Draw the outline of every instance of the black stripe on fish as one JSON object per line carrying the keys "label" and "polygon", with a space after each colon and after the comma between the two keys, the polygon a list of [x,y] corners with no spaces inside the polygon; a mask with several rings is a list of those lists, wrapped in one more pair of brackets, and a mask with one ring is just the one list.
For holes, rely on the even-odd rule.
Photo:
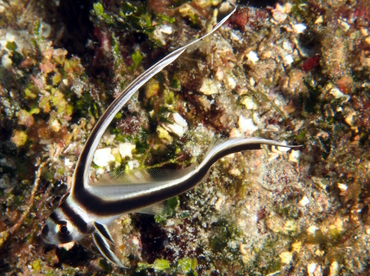
{"label": "black stripe on fish", "polygon": [[57,212],[53,212],[49,217],[55,224],[59,224],[60,221],[56,213]]}
{"label": "black stripe on fish", "polygon": [[87,224],[80,215],[75,212],[69,205],[67,202],[64,202],[60,207],[65,216],[74,224],[81,233],[85,233],[86,234],[90,232]]}

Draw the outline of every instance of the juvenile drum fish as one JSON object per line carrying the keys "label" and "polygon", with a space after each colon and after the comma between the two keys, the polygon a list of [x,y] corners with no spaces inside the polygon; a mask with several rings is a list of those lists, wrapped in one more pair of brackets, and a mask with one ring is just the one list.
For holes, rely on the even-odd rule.
{"label": "juvenile drum fish", "polygon": [[46,220],[42,232],[43,239],[47,243],[56,245],[80,240],[88,235],[92,235],[94,241],[101,254],[112,263],[123,266],[115,253],[115,242],[107,226],[125,213],[141,209],[158,202],[160,202],[180,194],[194,187],[206,178],[211,166],[219,159],[229,154],[242,151],[260,149],[263,144],[286,147],[291,147],[275,141],[259,138],[235,138],[220,140],[212,145],[201,163],[192,165],[184,169],[168,171],[159,169],[153,170],[135,170],[107,185],[89,185],[89,171],[94,153],[102,136],[115,116],[139,88],[143,86],[146,82],[165,67],[177,59],[187,48],[216,31],[235,11],[235,6],[233,11],[218,23],[212,31],[203,36],[171,53],[151,67],[134,80],[110,105],[94,127],[77,162],[74,173],[70,193],[60,205]]}

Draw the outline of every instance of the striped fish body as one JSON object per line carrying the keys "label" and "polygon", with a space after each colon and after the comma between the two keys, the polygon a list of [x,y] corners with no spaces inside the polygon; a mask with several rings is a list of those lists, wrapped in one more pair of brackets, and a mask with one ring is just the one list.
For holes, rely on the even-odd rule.
{"label": "striped fish body", "polygon": [[[258,138],[235,138],[218,141],[209,149],[201,163],[178,171],[170,172],[161,170],[149,171],[140,170],[132,172],[118,179],[108,185],[89,185],[89,171],[93,156],[100,139],[115,116],[138,89],[156,74],[179,57],[187,48],[217,30],[231,15],[235,10],[235,6],[233,11],[216,25],[212,31],[204,36],[176,50],[148,69],[131,83],[110,105],[96,124],[89,137],[79,158],[75,169],[70,193],[60,205],[46,220],[42,232],[42,236],[45,242],[56,245],[80,240],[86,236],[91,234],[98,249],[106,259],[120,266],[123,266],[115,253],[115,242],[107,226],[125,213],[134,211],[164,200],[182,193],[192,188],[206,178],[210,168],[216,161],[228,154],[248,150],[260,149],[262,144],[290,147],[275,141]],[[136,177],[135,182],[131,182],[133,173]]]}

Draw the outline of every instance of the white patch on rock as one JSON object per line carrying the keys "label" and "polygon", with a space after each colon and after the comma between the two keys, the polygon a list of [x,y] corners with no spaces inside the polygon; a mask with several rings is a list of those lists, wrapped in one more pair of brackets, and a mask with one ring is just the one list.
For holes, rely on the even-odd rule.
{"label": "white patch on rock", "polygon": [[243,137],[245,136],[241,134],[239,129],[235,128],[232,128],[230,132],[229,133],[229,137],[232,138],[239,137]]}
{"label": "white patch on rock", "polygon": [[224,76],[224,73],[222,69],[220,68],[222,67],[218,67],[216,72],[215,75],[216,79],[220,81],[223,80]]}
{"label": "white patch on rock", "polygon": [[293,53],[293,48],[291,43],[289,42],[291,41],[285,40],[284,41],[282,45],[283,49],[290,53]]}
{"label": "white patch on rock", "polygon": [[14,42],[15,40],[15,35],[9,32],[8,31],[5,35],[5,39],[10,42]]}
{"label": "white patch on rock", "polygon": [[225,201],[225,196],[221,194],[217,193],[219,194],[217,194],[218,198],[214,205],[214,207],[216,211],[220,211],[222,206],[223,206],[223,204]]}
{"label": "white patch on rock", "polygon": [[247,119],[242,116],[240,116],[238,121],[239,129],[243,132],[248,132],[252,133],[258,129],[257,125],[256,127],[252,119]]}
{"label": "white patch on rock", "polygon": [[119,152],[122,158],[128,157],[131,158],[132,156],[132,152],[135,148],[135,145],[130,143],[120,143],[119,146]]}
{"label": "white patch on rock", "polygon": [[219,85],[216,81],[206,78],[205,78],[199,90],[202,94],[207,95],[211,95],[220,93],[219,92]]}
{"label": "white patch on rock", "polygon": [[250,51],[246,56],[254,65],[259,59],[259,58],[256,52],[252,51]]}
{"label": "white patch on rock", "polygon": [[162,33],[170,35],[168,34],[172,34],[173,30],[172,31],[172,26],[170,25],[161,25],[161,27],[159,28]]}
{"label": "white patch on rock", "polygon": [[12,65],[12,61],[9,57],[8,54],[4,54],[1,59],[2,66],[7,69],[9,69]]}
{"label": "white patch on rock", "polygon": [[106,145],[111,145],[113,144],[116,137],[116,135],[114,134],[109,134],[111,133],[107,130],[103,135],[102,140]]}
{"label": "white patch on rock", "polygon": [[308,234],[311,236],[315,237],[316,235],[316,231],[320,230],[317,226],[313,225],[311,226],[307,229]]}
{"label": "white patch on rock", "polygon": [[343,27],[345,32],[347,32],[351,27],[351,25],[347,22],[343,20],[338,20],[339,24]]}
{"label": "white patch on rock", "polygon": [[58,120],[56,119],[52,121],[51,126],[52,130],[56,132],[58,132],[61,128],[61,126]]}
{"label": "white patch on rock", "polygon": [[333,88],[328,92],[332,95],[337,99],[340,98],[345,98],[344,101],[345,102],[346,102],[352,97],[349,95],[347,95],[343,93],[337,88],[335,88],[337,87]]}
{"label": "white patch on rock", "polygon": [[164,35],[168,35],[172,34],[173,31],[172,26],[163,24],[156,28],[153,34],[155,38],[159,40],[162,44],[162,45],[166,45],[166,41]]}
{"label": "white patch on rock", "polygon": [[345,121],[348,125],[353,126],[355,122],[355,118],[356,114],[354,111],[346,115],[344,121],[345,119]]}
{"label": "white patch on rock", "polygon": [[238,43],[242,44],[243,38],[241,37],[233,31],[231,30],[230,32],[231,36],[230,38],[234,41],[238,42]]}
{"label": "white patch on rock", "polygon": [[169,132],[175,134],[179,137],[182,137],[184,134],[188,129],[188,125],[185,119],[181,117],[182,116],[178,113],[173,113],[172,116],[173,123],[166,123],[162,125],[163,128]]}
{"label": "white patch on rock", "polygon": [[287,65],[291,65],[294,61],[294,60],[292,55],[286,55],[284,58],[284,63],[287,67]]}
{"label": "white patch on rock", "polygon": [[65,158],[64,162],[64,166],[69,169],[71,169],[73,167],[74,163],[72,162],[71,162],[69,158]]}
{"label": "white patch on rock", "polygon": [[93,161],[97,166],[104,167],[108,165],[111,162],[115,161],[115,159],[112,153],[111,148],[104,148],[96,150],[96,151],[94,155]]}
{"label": "white patch on rock", "polygon": [[235,77],[233,74],[230,73],[226,75],[225,82],[226,87],[231,90],[236,88],[237,83]]}
{"label": "white patch on rock", "polygon": [[242,104],[249,110],[256,110],[258,106],[257,105],[253,100],[251,97],[245,97],[241,100],[241,104]]}
{"label": "white patch on rock", "polygon": [[294,30],[297,34],[303,33],[307,28],[307,26],[301,23],[296,24],[292,25],[292,26]]}
{"label": "white patch on rock", "polygon": [[330,274],[328,275],[332,276],[336,276],[339,275],[340,271],[340,267],[337,261],[333,261],[330,266]]}
{"label": "white patch on rock", "polygon": [[41,21],[40,27],[41,29],[41,35],[46,38],[48,38],[50,36],[52,28],[51,29],[51,25],[45,22]]}
{"label": "white patch on rock", "polygon": [[298,203],[298,204],[302,206],[306,206],[310,201],[309,200],[305,195]]}
{"label": "white patch on rock", "polygon": [[288,160],[295,163],[299,163],[300,156],[301,154],[300,150],[292,150],[290,154],[289,153],[289,158]]}
{"label": "white patch on rock", "polygon": [[339,189],[343,192],[347,191],[348,187],[348,186],[342,183],[338,183],[337,185]]}
{"label": "white patch on rock", "polygon": [[288,251],[280,253],[279,258],[280,256],[280,261],[284,264],[288,264],[292,261],[293,257],[293,252],[289,252]]}
{"label": "white patch on rock", "polygon": [[127,164],[130,170],[132,170],[139,167],[140,165],[140,163],[136,160],[129,160],[131,161],[127,162]]}
{"label": "white patch on rock", "polygon": [[321,265],[319,265],[315,263],[311,263],[307,265],[307,271],[309,276],[319,276],[323,275],[323,273]]}
{"label": "white patch on rock", "polygon": [[178,113],[174,113],[173,116],[173,118],[175,122],[176,123],[181,126],[185,128],[189,127],[188,126],[187,121]]}

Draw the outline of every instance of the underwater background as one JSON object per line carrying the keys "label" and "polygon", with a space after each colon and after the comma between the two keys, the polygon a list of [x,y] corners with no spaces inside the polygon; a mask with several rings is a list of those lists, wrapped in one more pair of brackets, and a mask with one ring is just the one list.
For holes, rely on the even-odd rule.
{"label": "underwater background", "polygon": [[166,211],[155,214],[126,214],[112,225],[121,242],[119,246],[126,269],[111,265],[100,254],[89,237],[76,244],[61,248],[45,244],[40,237],[43,222],[70,188],[74,165],[93,126],[116,96],[141,73],[166,55],[210,30],[230,9],[230,5],[220,0],[149,0],[145,1],[95,0],[0,0],[0,275],[332,275],[369,275],[370,223],[369,216],[370,194],[370,0],[232,1],[238,10],[216,33],[193,46],[176,61],[154,77],[135,95],[116,117],[103,138],[93,161],[91,176],[94,180],[105,173],[121,173],[139,166],[178,169],[200,161],[215,137],[255,136],[303,146],[295,150],[271,147],[226,156],[214,165],[208,178],[194,189],[168,201]]}

